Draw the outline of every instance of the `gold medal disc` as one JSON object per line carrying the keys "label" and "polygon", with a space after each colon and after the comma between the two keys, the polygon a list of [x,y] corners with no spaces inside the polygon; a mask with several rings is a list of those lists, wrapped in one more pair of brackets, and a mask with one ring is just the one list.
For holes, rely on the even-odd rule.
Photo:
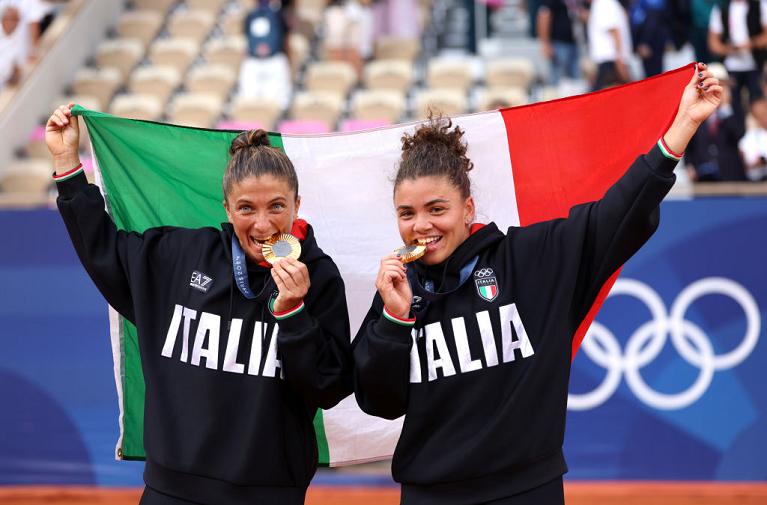
{"label": "gold medal disc", "polygon": [[394,251],[403,263],[407,263],[412,262],[422,257],[426,252],[426,245],[414,244],[416,245],[406,245],[402,246]]}
{"label": "gold medal disc", "polygon": [[289,258],[298,259],[301,253],[301,246],[299,241],[292,234],[278,233],[266,241],[262,247],[262,252],[267,262],[273,264],[280,259]]}

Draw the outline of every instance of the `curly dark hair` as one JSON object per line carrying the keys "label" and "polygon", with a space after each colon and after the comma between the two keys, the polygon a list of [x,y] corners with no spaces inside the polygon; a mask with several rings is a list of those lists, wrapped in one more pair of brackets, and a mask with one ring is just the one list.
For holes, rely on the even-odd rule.
{"label": "curly dark hair", "polygon": [[234,184],[252,176],[258,177],[267,174],[283,179],[287,182],[290,189],[298,196],[298,179],[293,164],[285,153],[278,148],[271,146],[267,132],[261,129],[255,129],[240,133],[232,142],[229,151],[231,157],[226,167],[222,182],[224,197],[227,197]]}
{"label": "curly dark hair", "polygon": [[401,139],[402,143],[402,156],[394,182],[394,192],[402,181],[408,179],[412,180],[426,176],[445,176],[461,193],[462,197],[466,198],[471,195],[471,185],[468,173],[473,167],[473,162],[466,156],[467,145],[462,139],[464,132],[458,125],[453,128],[452,120],[430,111],[427,122],[419,126],[413,134],[404,134]]}

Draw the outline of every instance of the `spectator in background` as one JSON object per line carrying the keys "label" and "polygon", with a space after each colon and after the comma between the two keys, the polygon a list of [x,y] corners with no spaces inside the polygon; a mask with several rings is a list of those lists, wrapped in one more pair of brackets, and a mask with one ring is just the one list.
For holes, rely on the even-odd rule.
{"label": "spectator in background", "polygon": [[289,63],[284,50],[286,43],[286,26],[280,11],[280,0],[257,0],[255,8],[248,13],[244,21],[244,31],[248,44],[248,56],[240,67],[240,95],[255,98],[266,98],[276,101],[283,108],[287,107],[291,92],[291,76]]}
{"label": "spectator in background", "polygon": [[423,29],[424,22],[421,9],[417,0],[387,0],[373,3],[372,7],[373,11],[373,18],[375,25],[373,38],[383,35],[404,38],[416,39],[420,37]]}
{"label": "spectator in background", "polygon": [[573,31],[573,22],[576,6],[568,3],[564,0],[542,0],[541,5],[538,10],[537,21],[537,32],[541,43],[543,55],[550,63],[551,72],[549,82],[554,86],[558,85],[562,77],[573,79],[580,79],[579,59],[578,50]]}
{"label": "spectator in background", "polygon": [[621,4],[616,0],[592,0],[587,28],[588,32],[590,58],[597,66],[597,74],[593,90],[597,90],[615,85],[630,82],[628,63],[631,53],[631,43],[628,16]]}
{"label": "spectator in background", "polygon": [[2,29],[0,33],[0,92],[8,85],[13,85],[17,84],[20,78],[20,68],[23,63],[23,57],[19,26],[21,17],[17,8],[12,6],[0,7],[0,18]]}
{"label": "spectator in background", "polygon": [[694,49],[696,61],[710,63],[715,60],[715,55],[710,51],[708,43],[708,35],[711,12],[718,0],[691,0],[691,23],[689,32],[690,34],[689,39]]}
{"label": "spectator in background", "polygon": [[767,180],[767,99],[761,98],[752,103],[751,112],[757,123],[757,128],[749,129],[739,143],[739,148],[744,160],[746,175],[747,179],[753,181],[762,181]]}
{"label": "spectator in background", "polygon": [[373,51],[374,19],[370,0],[334,0],[326,10],[324,18],[325,47],[326,59],[331,60],[346,61],[354,67],[358,74],[361,74],[364,61],[372,57]]}
{"label": "spectator in background", "polygon": [[743,161],[738,150],[738,144],[745,132],[745,124],[744,117],[738,113],[732,105],[731,86],[727,71],[721,63],[714,63],[709,66],[709,70],[714,77],[718,78],[723,89],[721,104],[717,110],[700,126],[688,145],[684,158],[685,163],[690,180],[698,182],[731,181],[742,181],[746,180]]}
{"label": "spectator in background", "polygon": [[33,60],[37,57],[37,53],[41,34],[41,22],[52,9],[52,6],[47,2],[40,0],[0,0],[0,11],[7,7],[13,7],[17,9],[20,16],[19,29],[20,47],[21,55],[23,60]]}
{"label": "spectator in background", "polygon": [[742,95],[744,88],[749,94],[748,103],[762,96],[760,80],[762,71],[767,60],[767,0],[723,0],[722,4],[714,6],[711,12],[708,41],[710,50],[715,54],[724,58],[724,64],[731,78],[733,95],[732,105],[738,115],[745,116]]}
{"label": "spectator in background", "polygon": [[665,49],[671,33],[669,10],[666,0],[636,0],[631,4],[630,14],[633,38],[636,51],[642,61],[645,77],[650,77],[662,73],[663,69],[663,60]]}

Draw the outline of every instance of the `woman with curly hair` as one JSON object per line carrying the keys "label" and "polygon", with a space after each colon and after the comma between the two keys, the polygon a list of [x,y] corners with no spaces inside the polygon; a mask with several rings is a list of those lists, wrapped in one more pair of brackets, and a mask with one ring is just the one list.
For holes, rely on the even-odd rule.
{"label": "woman with curly hair", "polygon": [[[660,203],[675,181],[673,171],[695,130],[720,104],[722,89],[701,63],[684,91],[675,121],[654,147],[638,158],[599,201],[572,207],[568,217],[501,232],[494,223],[476,224],[469,172],[473,169],[460,129],[444,119],[433,119],[403,139],[402,157],[394,183],[394,203],[400,235],[408,248],[382,258],[376,281],[377,295],[354,340],[355,394],[363,411],[389,420],[405,415],[403,429],[393,457],[392,475],[401,485],[401,503],[452,505],[558,505],[564,503],[562,477],[567,470],[562,450],[573,337],[607,279],[642,246],[658,226]],[[420,259],[404,264],[419,253]]]}

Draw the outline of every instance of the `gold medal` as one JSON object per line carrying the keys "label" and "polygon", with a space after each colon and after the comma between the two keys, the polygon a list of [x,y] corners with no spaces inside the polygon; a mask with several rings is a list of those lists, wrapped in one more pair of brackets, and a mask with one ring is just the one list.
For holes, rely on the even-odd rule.
{"label": "gold medal", "polygon": [[293,235],[284,233],[279,233],[274,235],[265,242],[262,247],[262,252],[267,262],[273,264],[280,259],[285,258],[289,258],[298,259],[301,253],[301,246],[299,241]]}
{"label": "gold medal", "polygon": [[415,244],[413,245],[404,245],[399,248],[394,250],[395,253],[403,263],[407,263],[412,262],[422,257],[426,252],[426,245]]}

